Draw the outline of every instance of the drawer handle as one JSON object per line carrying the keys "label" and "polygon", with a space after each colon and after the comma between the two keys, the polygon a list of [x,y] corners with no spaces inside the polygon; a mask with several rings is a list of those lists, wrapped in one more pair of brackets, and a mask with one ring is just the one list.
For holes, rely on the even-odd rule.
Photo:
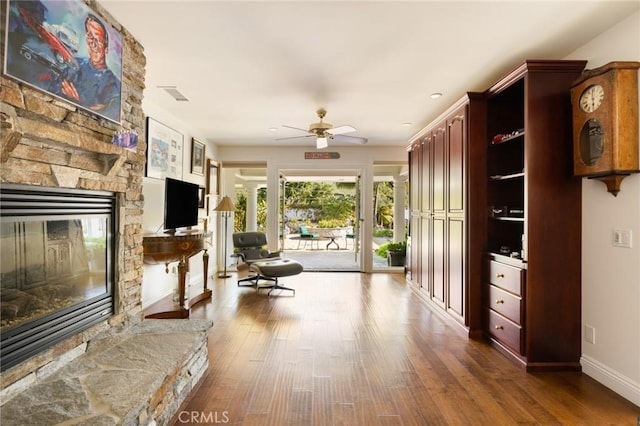
{"label": "drawer handle", "polygon": [[497,330],[502,330],[505,328],[501,325],[496,325],[494,328]]}
{"label": "drawer handle", "polygon": [[504,304],[504,300],[500,299],[498,299],[494,302],[497,304]]}
{"label": "drawer handle", "polygon": [[504,278],[504,274],[502,273],[496,273],[496,278]]}

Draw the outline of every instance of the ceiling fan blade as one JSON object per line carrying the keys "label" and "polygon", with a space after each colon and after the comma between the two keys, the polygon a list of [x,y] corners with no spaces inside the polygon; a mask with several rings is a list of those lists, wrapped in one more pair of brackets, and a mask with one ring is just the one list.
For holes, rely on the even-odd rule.
{"label": "ceiling fan blade", "polygon": [[308,133],[308,130],[306,129],[299,128],[291,126],[286,125],[282,125],[282,127],[290,128],[291,129],[303,131],[303,132]]}
{"label": "ceiling fan blade", "polygon": [[343,135],[336,135],[331,137],[332,140],[339,142],[343,142],[361,144],[366,144],[368,141],[368,139],[360,137],[351,136]]}
{"label": "ceiling fan blade", "polygon": [[303,135],[290,137],[280,138],[274,139],[276,140],[280,140],[297,139],[302,138],[315,137],[315,135],[311,134],[307,134],[309,135]]}
{"label": "ceiling fan blade", "polygon": [[346,125],[343,125],[326,130],[326,132],[334,135],[347,133],[357,131],[354,127]]}
{"label": "ceiling fan blade", "polygon": [[360,144],[366,144],[368,141],[368,139],[359,137],[343,135],[336,135],[335,137],[331,137],[332,140],[338,142],[342,142]]}

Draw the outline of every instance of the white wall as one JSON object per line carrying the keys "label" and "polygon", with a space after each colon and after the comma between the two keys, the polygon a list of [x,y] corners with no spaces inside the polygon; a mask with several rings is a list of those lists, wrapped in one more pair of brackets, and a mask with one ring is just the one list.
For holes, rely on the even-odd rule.
{"label": "white wall", "polygon": [[[615,197],[606,191],[605,185],[599,181],[583,178],[582,189],[582,324],[583,332],[581,364],[584,372],[636,404],[640,406],[640,174],[635,174],[624,179],[619,194]],[[640,12],[636,12],[571,54],[566,59],[588,59],[587,68],[592,69],[613,61],[640,61]],[[612,247],[612,231],[617,228],[632,230],[633,244],[632,249]],[[586,324],[595,328],[595,344],[589,343],[584,338]]]}
{"label": "white wall", "polygon": [[[217,147],[203,138],[190,126],[169,114],[162,109],[148,102],[143,102],[143,109],[146,115],[183,134],[183,171],[182,180],[205,186],[205,176],[190,174],[191,154],[191,138],[195,137],[206,142],[205,157],[217,159]],[[170,274],[165,273],[165,265],[144,265],[144,269],[142,289],[142,303],[143,309],[171,293],[177,285],[177,273],[172,273],[177,262],[170,266]],[[164,201],[164,181],[158,179],[145,177],[143,184],[143,195],[145,200],[143,222],[143,234],[152,234],[163,231]],[[191,283],[201,287],[204,275],[202,264],[202,253],[190,258],[190,273]],[[215,246],[210,249],[209,276],[216,272],[216,262],[210,261],[217,258]],[[205,210],[201,209],[199,213],[200,220],[206,216]]]}

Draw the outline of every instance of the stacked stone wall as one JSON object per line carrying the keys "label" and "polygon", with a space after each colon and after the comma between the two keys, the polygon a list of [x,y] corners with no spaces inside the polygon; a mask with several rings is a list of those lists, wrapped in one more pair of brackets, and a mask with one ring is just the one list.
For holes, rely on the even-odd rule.
{"label": "stacked stone wall", "polygon": [[[122,119],[119,125],[4,75],[0,76],[0,185],[9,183],[39,186],[111,191],[116,193],[118,202],[115,263],[115,316],[61,343],[2,373],[1,386],[3,390],[15,383],[32,383],[38,380],[38,372],[45,371],[66,353],[82,347],[97,335],[124,329],[142,320],[141,292],[143,269],[143,250],[142,241],[144,200],[142,190],[145,161],[145,116],[141,106],[144,88],[146,59],[141,45],[94,0],[85,3],[121,34],[123,43],[122,104]],[[113,134],[124,130],[136,131],[140,138],[135,152],[112,144]],[[6,20],[6,0],[0,4],[2,12],[0,33],[4,36]]]}

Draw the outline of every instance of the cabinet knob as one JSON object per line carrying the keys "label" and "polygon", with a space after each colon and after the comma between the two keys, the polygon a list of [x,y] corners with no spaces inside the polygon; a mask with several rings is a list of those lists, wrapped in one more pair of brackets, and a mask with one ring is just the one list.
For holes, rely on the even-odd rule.
{"label": "cabinet knob", "polygon": [[497,304],[504,304],[504,300],[500,299],[498,299],[494,302]]}
{"label": "cabinet knob", "polygon": [[504,274],[502,273],[496,273],[496,278],[504,278]]}
{"label": "cabinet knob", "polygon": [[504,328],[504,327],[500,325],[496,325],[494,328],[497,330],[503,330]]}

